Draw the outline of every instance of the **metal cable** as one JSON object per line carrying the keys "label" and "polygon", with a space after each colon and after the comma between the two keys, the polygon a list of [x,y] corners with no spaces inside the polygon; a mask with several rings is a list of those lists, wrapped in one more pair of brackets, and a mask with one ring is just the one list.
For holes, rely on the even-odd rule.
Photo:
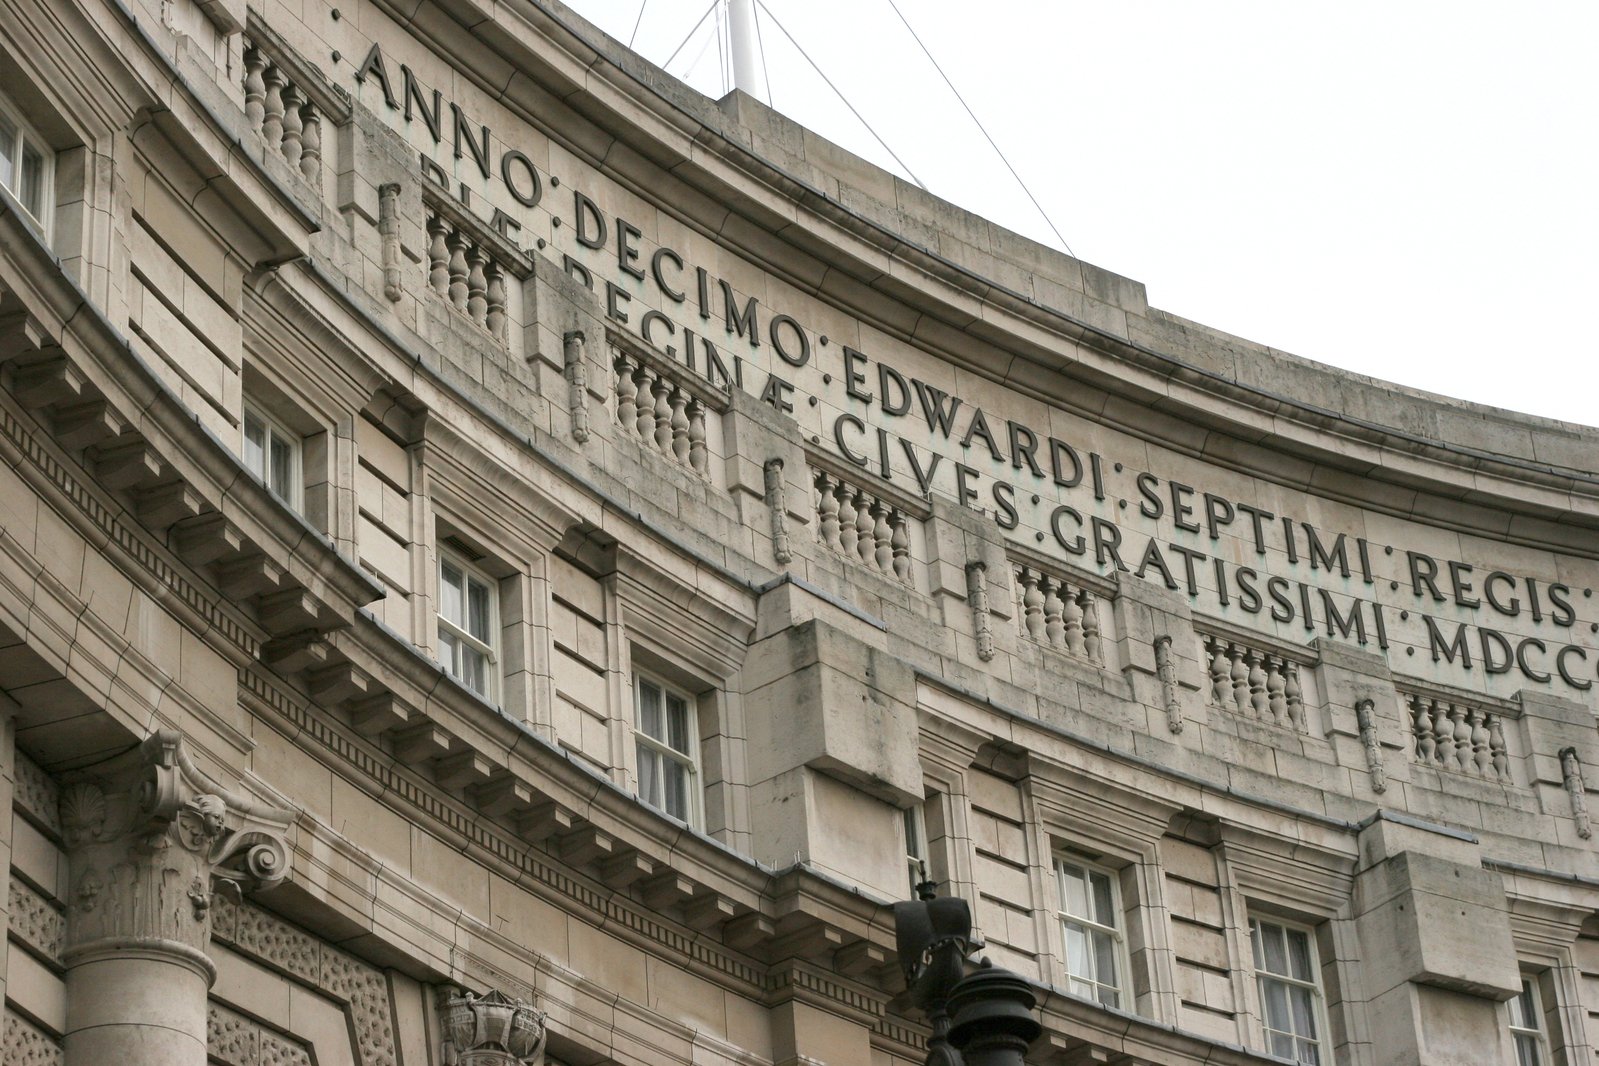
{"label": "metal cable", "polygon": [[648,0],[642,0],[632,33],[629,38],[628,47],[632,51],[637,33],[641,24],[643,15],[648,4]]}
{"label": "metal cable", "polygon": [[894,0],[887,1],[918,45],[979,129],[1067,252],[1077,258],[1070,246],[1021,177],[967,103],[901,11]]}
{"label": "metal cable", "polygon": [[917,186],[928,192],[927,187],[898,156],[829,78],[770,10],[763,0],[754,0],[760,9],[764,10],[777,27],[828,86]]}
{"label": "metal cable", "polygon": [[764,51],[764,42],[761,33],[759,11],[757,7],[753,12],[759,50],[761,58],[762,70],[768,95],[768,106],[775,108],[770,82],[769,71]]}
{"label": "metal cable", "polygon": [[705,21],[716,8],[722,0],[712,0],[711,4],[667,60],[662,65],[662,69],[668,68],[682,50],[699,30]]}

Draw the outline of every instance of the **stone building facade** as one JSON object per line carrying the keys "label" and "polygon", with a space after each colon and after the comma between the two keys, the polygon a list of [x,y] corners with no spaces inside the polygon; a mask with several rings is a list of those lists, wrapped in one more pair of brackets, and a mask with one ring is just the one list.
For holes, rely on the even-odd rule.
{"label": "stone building facade", "polygon": [[924,878],[970,902],[986,956],[1036,982],[1044,1031],[1036,1064],[1580,1064],[1599,1049],[1599,871],[1586,795],[1599,770],[1594,684],[1599,678],[1599,433],[1357,379],[1159,312],[1139,284],[1046,250],[896,180],[744,97],[700,99],[551,0],[0,0],[0,772],[10,884],[1,961],[5,1063],[420,1066],[493,1063],[892,1066],[921,1060],[927,1028],[905,1000],[889,906]]}

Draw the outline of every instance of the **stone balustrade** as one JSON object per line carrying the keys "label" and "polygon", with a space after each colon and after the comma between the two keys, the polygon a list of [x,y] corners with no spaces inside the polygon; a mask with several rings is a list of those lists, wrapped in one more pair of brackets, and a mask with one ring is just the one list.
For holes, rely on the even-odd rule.
{"label": "stone balustrade", "polygon": [[1098,597],[1093,591],[1059,576],[1031,566],[1018,564],[1013,568],[1018,601],[1017,620],[1024,637],[1073,656],[1097,663],[1102,662],[1103,644],[1098,609]]}
{"label": "stone balustrade", "polygon": [[442,298],[503,345],[508,343],[507,282],[508,269],[482,240],[436,210],[430,214],[428,221],[428,275],[430,287]]}
{"label": "stone balustrade", "polygon": [[319,185],[321,181],[324,113],[322,107],[257,40],[252,38],[245,42],[243,84],[246,115],[253,129],[265,139],[270,151],[277,152],[308,181]]}
{"label": "stone balustrade", "polygon": [[860,562],[884,575],[908,584],[912,583],[911,521],[918,521],[902,506],[881,493],[874,493],[828,470],[813,468],[813,484],[817,493],[817,536],[826,547],[850,560]]}
{"label": "stone balustrade", "polygon": [[1509,753],[1500,715],[1484,707],[1459,700],[1417,691],[1400,691],[1410,715],[1413,759],[1422,765],[1508,784],[1511,780]]}
{"label": "stone balustrade", "polygon": [[709,475],[708,416],[720,410],[714,399],[705,395],[710,385],[698,386],[688,370],[668,360],[637,349],[625,349],[613,342],[610,353],[613,371],[613,407],[622,432],[703,478]]}
{"label": "stone balustrade", "polygon": [[1280,654],[1255,648],[1224,636],[1205,633],[1202,637],[1204,662],[1207,669],[1211,703],[1225,710],[1303,732],[1307,730],[1300,664]]}

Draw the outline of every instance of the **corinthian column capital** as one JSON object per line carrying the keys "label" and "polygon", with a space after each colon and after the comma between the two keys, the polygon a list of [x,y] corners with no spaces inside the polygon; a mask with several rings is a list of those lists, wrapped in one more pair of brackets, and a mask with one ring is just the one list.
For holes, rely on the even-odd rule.
{"label": "corinthian column capital", "polygon": [[193,765],[176,731],[160,731],[126,754],[73,775],[61,794],[61,824],[70,866],[66,959],[68,965],[102,953],[157,952],[183,958],[210,979],[213,967],[204,954],[209,940],[211,903],[218,891],[237,899],[242,893],[276,885],[289,874],[289,858],[284,836],[295,813],[259,803],[224,787]]}

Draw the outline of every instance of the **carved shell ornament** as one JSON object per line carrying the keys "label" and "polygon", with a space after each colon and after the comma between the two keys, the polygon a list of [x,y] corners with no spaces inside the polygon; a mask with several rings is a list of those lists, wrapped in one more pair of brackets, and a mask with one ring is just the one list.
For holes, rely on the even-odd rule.
{"label": "carved shell ornament", "polygon": [[68,846],[104,839],[109,810],[105,793],[97,786],[86,781],[68,786],[62,793],[59,801],[62,831]]}

